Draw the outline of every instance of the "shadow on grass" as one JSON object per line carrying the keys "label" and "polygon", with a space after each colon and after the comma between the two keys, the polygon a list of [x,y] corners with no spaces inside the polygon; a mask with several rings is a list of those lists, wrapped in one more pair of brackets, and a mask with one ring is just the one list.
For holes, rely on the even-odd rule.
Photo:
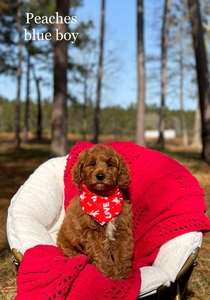
{"label": "shadow on grass", "polygon": [[183,150],[174,150],[164,149],[160,151],[162,152],[162,153],[171,157],[175,159],[192,160],[200,161],[202,159],[201,157],[201,153],[193,151]]}
{"label": "shadow on grass", "polygon": [[49,158],[49,145],[41,145],[33,144],[35,145],[28,144],[24,144],[20,150],[16,150],[10,145],[12,144],[3,145],[3,146],[0,152],[0,182],[1,198],[11,199],[11,197],[15,194],[18,189],[31,174],[38,166]]}
{"label": "shadow on grass", "polygon": [[0,154],[0,161],[3,162],[15,162],[18,160],[25,160],[25,161],[33,159],[48,159],[49,157],[49,151],[48,147],[42,148],[44,147],[36,146],[38,147],[28,148],[22,148],[19,150],[8,149],[8,151],[1,153]]}
{"label": "shadow on grass", "polygon": [[202,158],[201,150],[198,148],[194,148],[190,146],[181,146],[183,145],[179,142],[181,141],[174,140],[176,141],[171,141],[166,143],[165,148],[158,148],[156,142],[152,141],[147,141],[147,147],[154,150],[158,151],[176,160],[184,160],[191,161],[193,160],[198,162],[199,161],[203,161]]}

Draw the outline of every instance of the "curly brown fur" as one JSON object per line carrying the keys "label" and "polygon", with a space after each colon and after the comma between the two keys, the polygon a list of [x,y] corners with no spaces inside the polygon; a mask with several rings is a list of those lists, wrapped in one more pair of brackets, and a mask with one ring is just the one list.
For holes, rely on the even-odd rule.
{"label": "curly brown fur", "polygon": [[[132,221],[132,212],[131,205],[128,200],[124,200],[123,208],[120,214],[103,226],[98,223],[90,216],[83,211],[80,205],[79,197],[77,195],[70,203],[67,209],[66,215],[58,233],[57,244],[64,252],[66,256],[71,257],[84,253],[88,256],[92,264],[102,272],[106,276],[118,280],[125,279],[131,271],[134,244],[133,240]],[[130,177],[128,168],[121,156],[110,146],[97,145],[79,154],[79,159],[72,172],[73,177],[73,181],[79,188],[83,182],[92,192],[106,197],[117,186],[122,189],[126,189],[130,181]],[[98,179],[98,174],[103,174],[103,179]]]}

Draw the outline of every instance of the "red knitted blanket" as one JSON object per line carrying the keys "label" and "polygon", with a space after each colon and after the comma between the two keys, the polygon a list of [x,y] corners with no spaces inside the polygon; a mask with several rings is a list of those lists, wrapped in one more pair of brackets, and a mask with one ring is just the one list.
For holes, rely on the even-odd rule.
{"label": "red knitted blanket", "polygon": [[[115,299],[136,299],[141,285],[140,267],[152,264],[162,244],[177,236],[193,231],[210,231],[210,221],[205,214],[206,208],[203,191],[196,180],[186,168],[170,158],[156,151],[139,146],[129,142],[114,142],[109,144],[124,158],[130,169],[132,181],[129,186],[129,195],[133,208],[133,225],[135,246],[132,272],[127,279],[117,282],[104,276],[92,266],[85,255],[78,256],[71,259],[65,258],[61,250],[54,246],[40,245],[26,251],[19,268],[17,282],[17,295],[16,300],[41,299],[84,299],[88,300]],[[71,170],[78,158],[80,152],[94,145],[87,142],[79,142],[71,149],[64,174],[65,191],[65,209],[73,197],[78,194],[78,188],[71,182]]]}

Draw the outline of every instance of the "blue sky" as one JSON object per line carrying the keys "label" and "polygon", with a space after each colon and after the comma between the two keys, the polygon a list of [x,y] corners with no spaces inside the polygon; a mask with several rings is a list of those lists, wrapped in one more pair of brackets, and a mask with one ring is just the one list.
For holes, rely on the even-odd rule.
{"label": "blue sky", "polygon": [[[136,1],[132,0],[106,0],[106,14],[105,18],[106,26],[106,42],[108,46],[118,49],[117,55],[120,62],[116,70],[118,79],[111,87],[112,88],[102,94],[102,105],[119,105],[126,107],[132,103],[136,104],[137,98],[137,81],[136,52]],[[160,43],[158,39],[161,27],[161,17],[163,9],[163,0],[155,1],[156,0],[144,1],[145,5],[145,48],[146,54],[160,55]],[[95,35],[99,36],[101,0],[85,0],[83,7],[78,9],[76,12],[78,22],[93,19],[95,26]],[[0,94],[10,99],[14,99],[16,95],[16,78],[6,77],[2,75],[0,78]],[[146,103],[151,104],[155,102],[158,106],[160,102],[159,87],[158,83],[147,81]],[[47,97],[52,99],[53,91],[52,87],[43,87],[42,92],[42,97]],[[171,96],[167,101],[170,108],[179,108],[178,102]],[[188,100],[186,103],[186,108],[196,108],[196,102]],[[36,99],[35,89],[32,82],[31,95],[31,99]],[[154,73],[158,73],[159,63],[154,63]],[[23,87],[21,97],[24,101],[25,97],[24,92],[25,90],[23,80]],[[70,86],[71,90],[79,93],[75,86]],[[150,70],[147,74],[153,72],[150,64]],[[112,78],[109,78],[111,83]]]}
{"label": "blue sky", "polygon": [[[136,52],[136,1],[132,1],[124,0],[126,1],[114,0],[116,1],[106,0],[106,14],[105,18],[106,28],[106,43],[112,43],[114,48],[117,47],[117,51],[119,48],[119,54],[118,54],[121,65],[121,71],[119,75],[120,79],[116,83],[116,85],[111,87],[111,92],[108,91],[103,94],[103,100],[105,105],[112,104],[120,105],[125,106],[136,102]],[[99,33],[100,21],[100,17],[101,1],[85,1],[85,6],[79,10],[77,14],[79,19],[85,20],[87,18],[93,19],[96,25],[96,29]]]}

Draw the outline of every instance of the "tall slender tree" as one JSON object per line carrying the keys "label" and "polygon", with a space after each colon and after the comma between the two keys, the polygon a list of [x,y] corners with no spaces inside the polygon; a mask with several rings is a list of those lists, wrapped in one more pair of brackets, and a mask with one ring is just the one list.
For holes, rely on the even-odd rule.
{"label": "tall slender tree", "polygon": [[203,148],[202,153],[202,157],[205,161],[210,162],[210,90],[209,75],[207,58],[206,51],[204,43],[203,30],[201,19],[199,0],[188,0],[188,4],[191,24],[194,49],[195,55],[197,76],[199,97],[200,109],[201,113],[202,135],[202,144]]}
{"label": "tall slender tree", "polygon": [[194,133],[192,147],[195,147],[202,148],[201,137],[201,120],[200,107],[199,102],[198,100],[197,107],[195,112],[194,129]]}
{"label": "tall slender tree", "polygon": [[181,117],[182,131],[182,135],[183,145],[187,145],[188,144],[188,140],[187,127],[185,115],[184,106],[184,59],[183,34],[183,23],[184,22],[180,21],[180,34],[179,32],[180,39],[180,43],[179,58],[180,76],[180,109]]}
{"label": "tall slender tree", "polygon": [[[54,41],[54,99],[52,113],[52,129],[51,152],[51,157],[62,156],[67,153],[67,79],[68,57],[67,53],[68,51],[68,41],[64,39],[60,41]],[[56,10],[60,16],[64,17],[68,15],[69,11],[69,0],[56,0]],[[55,28],[64,35],[68,30],[68,25],[64,23],[56,23]]]}
{"label": "tall slender tree", "polygon": [[105,24],[105,0],[102,0],[101,5],[101,18],[100,37],[100,45],[99,58],[98,69],[97,82],[96,99],[96,103],[94,121],[94,134],[93,141],[94,143],[98,143],[99,130],[100,114],[101,93],[102,80],[103,66],[103,62],[104,44]]}
{"label": "tall slender tree", "polygon": [[17,20],[18,40],[18,57],[17,76],[17,89],[16,104],[16,108],[15,127],[15,134],[14,145],[16,149],[19,149],[20,147],[20,105],[21,99],[20,101],[21,87],[21,76],[22,71],[21,67],[22,61],[22,26],[21,22],[22,14],[22,0],[18,0],[17,3]]}
{"label": "tall slender tree", "polygon": [[32,66],[32,70],[35,83],[37,96],[37,130],[36,128],[37,135],[37,139],[41,140],[42,138],[42,112],[41,97],[41,93],[40,84],[41,78],[36,75],[35,68],[33,64]]}
{"label": "tall slender tree", "polygon": [[144,135],[145,127],[145,67],[144,46],[144,9],[143,0],[137,0],[137,59],[138,81],[137,103],[136,127],[136,134],[135,139],[136,143],[144,146],[145,144],[145,139]]}
{"label": "tall slender tree", "polygon": [[170,18],[171,0],[165,0],[164,9],[163,21],[162,30],[161,54],[161,106],[160,111],[159,132],[159,136],[158,140],[157,145],[160,148],[164,148],[164,139],[165,119],[165,104],[166,84],[166,61],[167,51],[168,41],[168,37],[170,22]]}
{"label": "tall slender tree", "polygon": [[30,53],[28,50],[27,57],[27,63],[26,80],[26,94],[25,109],[24,124],[24,128],[23,133],[24,133],[23,137],[23,141],[26,142],[28,142],[28,138],[29,124],[29,115],[30,95],[30,71],[31,67],[30,58]]}

